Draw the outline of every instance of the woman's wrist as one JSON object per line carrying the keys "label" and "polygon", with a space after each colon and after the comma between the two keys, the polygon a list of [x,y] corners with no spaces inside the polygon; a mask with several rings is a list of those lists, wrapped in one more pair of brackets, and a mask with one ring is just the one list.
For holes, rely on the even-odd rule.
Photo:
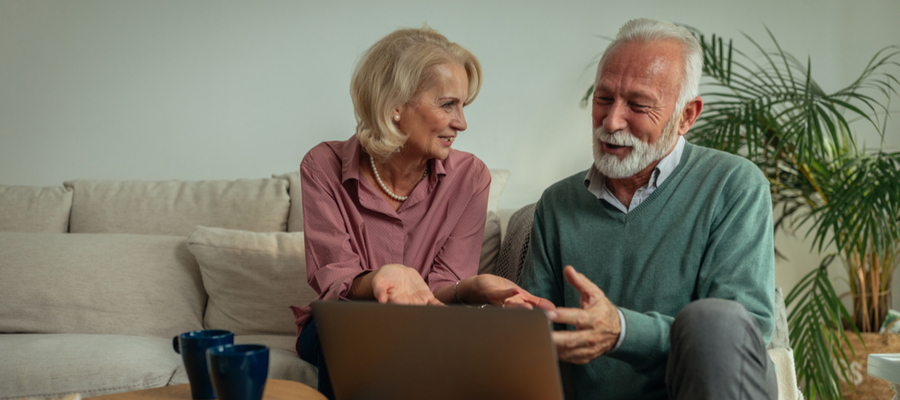
{"label": "woman's wrist", "polygon": [[460,298],[460,297],[458,293],[458,287],[461,281],[462,280],[458,280],[453,286],[453,294],[458,303],[464,304],[466,303]]}
{"label": "woman's wrist", "polygon": [[478,275],[470,277],[458,281],[454,286],[454,294],[458,302],[467,305],[480,305],[486,302],[479,290],[477,282]]}
{"label": "woman's wrist", "polygon": [[372,286],[372,271],[364,271],[354,278],[351,284],[350,290],[348,291],[347,298],[353,300],[370,300],[375,298],[374,294],[374,290]]}

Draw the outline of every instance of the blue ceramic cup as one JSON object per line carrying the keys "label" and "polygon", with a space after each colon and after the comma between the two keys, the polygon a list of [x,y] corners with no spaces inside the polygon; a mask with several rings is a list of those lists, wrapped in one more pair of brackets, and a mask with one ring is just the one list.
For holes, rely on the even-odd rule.
{"label": "blue ceramic cup", "polygon": [[198,400],[216,399],[217,397],[210,380],[207,365],[206,350],[211,347],[233,343],[234,335],[231,331],[223,330],[198,330],[184,333],[173,338],[173,345],[175,352],[180,353],[190,382],[192,398]]}
{"label": "blue ceramic cup", "polygon": [[266,382],[269,364],[269,348],[263,345],[255,344],[241,344],[239,345],[223,345],[211,347],[207,351],[207,362],[211,379],[220,400],[261,400]]}

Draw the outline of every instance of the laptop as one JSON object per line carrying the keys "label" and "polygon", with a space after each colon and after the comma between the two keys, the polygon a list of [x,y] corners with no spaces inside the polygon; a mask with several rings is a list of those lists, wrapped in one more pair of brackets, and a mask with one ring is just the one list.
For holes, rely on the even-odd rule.
{"label": "laptop", "polygon": [[563,395],[556,352],[551,339],[551,325],[543,311],[492,307],[480,309],[457,306],[408,306],[370,302],[316,301],[311,304],[325,358],[337,400],[414,400],[472,399],[563,400]]}

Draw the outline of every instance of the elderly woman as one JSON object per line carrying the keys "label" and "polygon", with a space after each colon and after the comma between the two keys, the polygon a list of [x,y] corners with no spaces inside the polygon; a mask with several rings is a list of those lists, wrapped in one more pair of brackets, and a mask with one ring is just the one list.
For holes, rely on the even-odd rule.
{"label": "elderly woman", "polygon": [[[491,275],[476,275],[485,222],[491,175],[484,163],[471,154],[451,149],[459,133],[468,127],[462,109],[476,98],[481,85],[481,67],[475,55],[427,26],[420,29],[402,29],[389,34],[366,52],[352,76],[351,91],[357,122],[356,134],[346,141],[325,142],[313,148],[301,162],[301,174],[308,283],[326,300],[376,300],[383,303],[418,304],[460,303],[553,307],[548,302],[533,296],[506,279]],[[309,307],[294,308],[295,320],[300,330],[297,346],[301,358],[319,366],[319,390],[331,399],[333,395]]]}

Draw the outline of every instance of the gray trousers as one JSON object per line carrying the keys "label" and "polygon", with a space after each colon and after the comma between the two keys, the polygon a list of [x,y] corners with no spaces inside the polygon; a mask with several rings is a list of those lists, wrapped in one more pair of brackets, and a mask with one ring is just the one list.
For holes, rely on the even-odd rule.
{"label": "gray trousers", "polygon": [[720,299],[703,299],[691,303],[678,313],[671,328],[670,337],[671,346],[666,374],[666,386],[670,399],[704,399],[733,400],[778,399],[775,366],[767,354],[766,347],[755,319],[737,302]]}

